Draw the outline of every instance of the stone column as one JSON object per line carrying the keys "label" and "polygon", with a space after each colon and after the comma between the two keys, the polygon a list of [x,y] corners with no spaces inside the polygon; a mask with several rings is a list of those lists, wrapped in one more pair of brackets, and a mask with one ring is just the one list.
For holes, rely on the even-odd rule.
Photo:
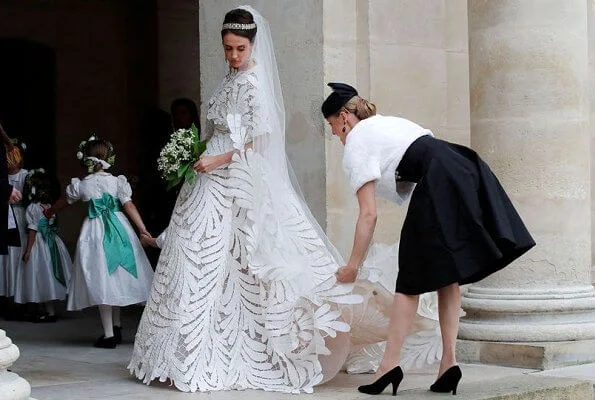
{"label": "stone column", "polygon": [[18,347],[12,343],[11,339],[6,336],[5,331],[0,329],[0,400],[35,400],[29,397],[31,390],[29,383],[14,373],[6,371],[19,357],[20,353]]}
{"label": "stone column", "polygon": [[511,266],[470,287],[463,299],[463,308],[467,315],[461,320],[459,361],[473,361],[543,369],[595,361],[595,291],[591,283],[590,179],[589,88],[587,17],[588,2],[584,0],[542,0],[538,2],[511,0],[488,1],[468,0],[471,115],[471,144],[491,166],[517,207],[538,245]]}

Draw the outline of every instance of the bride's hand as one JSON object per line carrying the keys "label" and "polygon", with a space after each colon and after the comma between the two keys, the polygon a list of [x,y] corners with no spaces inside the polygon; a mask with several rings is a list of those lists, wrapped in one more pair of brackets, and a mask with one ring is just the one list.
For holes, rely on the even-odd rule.
{"label": "bride's hand", "polygon": [[211,172],[220,166],[219,160],[218,156],[203,156],[193,166],[194,170],[198,173],[207,173]]}
{"label": "bride's hand", "polygon": [[355,282],[356,278],[357,278],[358,270],[356,267],[346,266],[342,266],[344,267],[339,268],[336,273],[336,278],[338,282],[343,283],[351,283]]}

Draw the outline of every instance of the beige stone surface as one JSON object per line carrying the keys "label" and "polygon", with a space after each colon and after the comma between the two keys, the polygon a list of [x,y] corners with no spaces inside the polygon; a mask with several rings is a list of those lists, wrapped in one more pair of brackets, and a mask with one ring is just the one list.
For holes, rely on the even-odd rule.
{"label": "beige stone surface", "polygon": [[[590,146],[591,154],[595,154],[595,79],[595,2],[590,1],[588,7],[587,16],[587,20],[589,43],[588,51],[589,63],[589,71],[590,81],[589,86],[590,118],[589,122],[590,126]],[[595,283],[595,209],[595,196],[593,191],[595,190],[595,162],[591,162],[591,221],[591,248],[592,282]]]}
{"label": "beige stone surface", "polygon": [[[362,95],[376,104],[380,113],[405,117],[433,130],[438,137],[464,144],[469,144],[469,90],[467,38],[467,4],[465,0],[427,2],[384,0],[362,1],[332,1],[325,1],[325,20],[324,45],[326,81],[342,81],[355,85]],[[354,227],[357,216],[357,204],[345,181],[341,164],[342,147],[332,143],[326,146],[327,168],[328,235],[343,254],[348,256],[352,244]],[[376,242],[391,243],[397,241],[406,209],[379,199],[379,221],[375,236]],[[353,26],[354,19],[357,27],[356,31],[344,28]]]}
{"label": "beige stone surface", "polygon": [[522,368],[530,368],[543,370],[566,369],[567,366],[578,366],[595,362],[595,340],[584,340],[559,342],[496,342],[460,340],[457,343],[457,357],[460,362],[488,364]]}
{"label": "beige stone surface", "polygon": [[[470,287],[463,298],[463,309],[468,313],[461,321],[459,337],[468,340],[508,342],[550,342],[589,341],[595,337],[595,291],[591,285],[590,170],[590,149],[586,1],[560,2],[545,0],[537,10],[528,3],[504,0],[497,2],[469,1],[469,34],[471,105],[471,144],[489,164],[501,181],[538,244],[534,249],[507,268]],[[582,363],[595,359],[595,350],[585,342],[582,347],[577,347],[564,357],[561,352],[550,360],[546,350],[542,358],[542,368],[578,362],[574,354],[583,350]],[[491,353],[494,362],[515,362],[514,353],[493,351],[499,345],[491,344],[482,352],[486,357]],[[544,344],[544,349],[554,351],[565,346],[561,343]],[[531,355],[536,347],[529,346]]]}

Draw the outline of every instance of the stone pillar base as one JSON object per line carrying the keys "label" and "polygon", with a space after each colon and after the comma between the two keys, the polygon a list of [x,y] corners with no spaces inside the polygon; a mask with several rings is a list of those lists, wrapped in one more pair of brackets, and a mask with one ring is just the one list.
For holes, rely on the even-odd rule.
{"label": "stone pillar base", "polygon": [[18,349],[6,335],[4,331],[0,329],[0,400],[35,400],[30,397],[31,389],[29,383],[24,379],[15,374],[6,370],[18,359],[20,354]]}
{"label": "stone pillar base", "polygon": [[504,366],[544,370],[595,362],[595,340],[585,340],[554,342],[495,342],[458,339],[457,344],[457,360],[462,363],[475,363],[492,364]]}

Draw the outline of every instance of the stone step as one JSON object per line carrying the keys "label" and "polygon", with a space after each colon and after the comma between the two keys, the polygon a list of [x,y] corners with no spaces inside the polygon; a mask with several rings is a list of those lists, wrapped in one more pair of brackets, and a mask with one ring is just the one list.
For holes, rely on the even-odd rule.
{"label": "stone step", "polygon": [[[572,400],[594,400],[593,387],[591,382],[565,378],[545,377],[529,374],[521,376],[514,376],[490,380],[488,376],[485,381],[466,383],[462,381],[457,390],[457,396],[453,397],[450,393],[446,394],[433,394],[426,389],[415,389],[398,391],[398,400],[409,400],[447,398],[455,400],[461,399],[470,400]],[[354,398],[360,399],[369,398],[362,395]],[[384,393],[389,395],[389,387]]]}

